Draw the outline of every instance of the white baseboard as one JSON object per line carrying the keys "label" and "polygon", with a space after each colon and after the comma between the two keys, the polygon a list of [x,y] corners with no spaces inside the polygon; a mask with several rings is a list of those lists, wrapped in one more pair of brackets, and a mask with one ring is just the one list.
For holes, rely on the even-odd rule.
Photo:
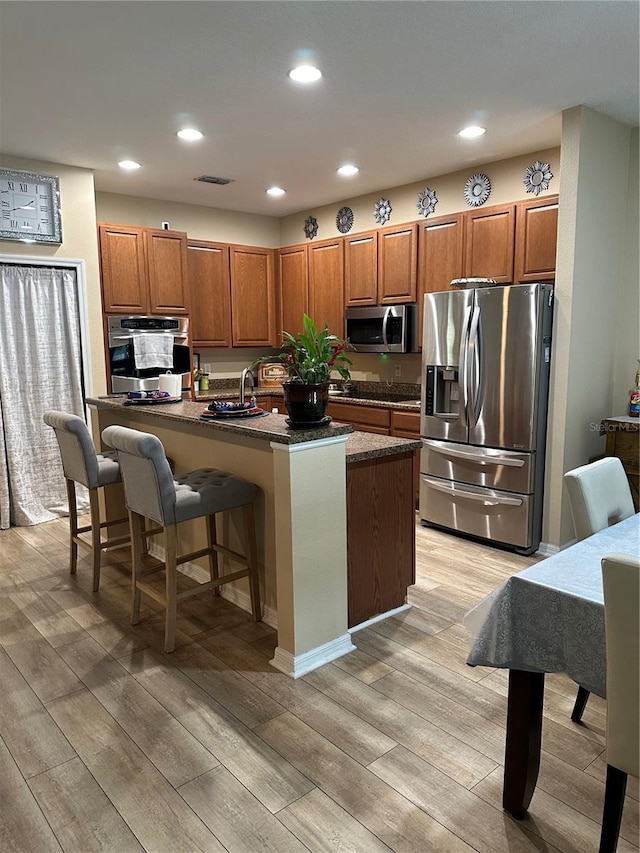
{"label": "white baseboard", "polygon": [[412,608],[412,604],[406,603],[406,604],[375,616],[368,620],[348,629],[349,633],[351,634],[366,628],[375,623],[389,618]]}
{"label": "white baseboard", "polygon": [[275,650],[274,657],[270,662],[274,668],[295,679],[300,677],[356,649],[352,643],[349,632],[341,637],[296,656],[277,646]]}

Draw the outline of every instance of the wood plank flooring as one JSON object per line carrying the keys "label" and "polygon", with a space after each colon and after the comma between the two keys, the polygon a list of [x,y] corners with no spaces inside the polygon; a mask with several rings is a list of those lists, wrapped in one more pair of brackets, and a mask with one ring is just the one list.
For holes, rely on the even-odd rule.
{"label": "wood plank flooring", "polygon": [[[69,577],[66,520],[0,533],[0,852],[23,853],[110,851],[268,853],[397,851],[401,853],[526,853],[586,853],[597,851],[605,772],[605,702],[591,695],[581,726],[569,721],[576,688],[564,675],[547,677],[541,775],[527,818],[513,821],[501,809],[507,672],[466,666],[467,638],[461,621],[465,612],[505,578],[535,561],[417,526],[417,584],[409,590],[412,609],[354,634],[355,652],[294,682],[268,665],[276,643],[276,633],[220,597],[188,598],[180,609],[175,654],[163,654],[163,620],[155,603],[143,598],[142,622],[133,629],[128,622],[130,563],[127,549],[106,554],[100,592],[92,594],[89,555],[81,555],[77,575]],[[630,779],[618,853],[638,853],[638,782]]]}

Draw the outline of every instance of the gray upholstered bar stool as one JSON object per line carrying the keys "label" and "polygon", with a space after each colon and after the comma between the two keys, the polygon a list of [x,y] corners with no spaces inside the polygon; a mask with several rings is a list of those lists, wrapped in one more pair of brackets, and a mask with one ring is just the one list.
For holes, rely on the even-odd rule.
{"label": "gray upholstered bar stool", "polygon": [[[139,622],[140,592],[144,592],[165,606],[165,652],[174,651],[177,601],[188,596],[209,590],[216,590],[222,585],[245,577],[249,578],[253,618],[260,622],[261,614],[254,509],[253,503],[258,490],[255,484],[218,469],[204,468],[173,477],[161,441],[154,435],[119,426],[109,426],[101,433],[105,443],[117,450],[129,513],[132,549],[132,624]],[[146,517],[158,523],[164,527],[165,562],[149,571],[165,570],[165,594],[142,578],[142,522]],[[216,513],[235,508],[243,509],[247,537],[246,556],[233,551],[218,543],[216,532]],[[177,526],[182,522],[202,517],[207,518],[207,548],[177,557]],[[177,593],[177,565],[204,556],[209,558],[210,581]],[[243,565],[244,569],[219,576],[218,552]]]}
{"label": "gray upholstered bar stool", "polygon": [[[43,416],[44,422],[54,429],[59,447],[66,484],[69,508],[70,548],[70,574],[76,574],[78,545],[93,552],[93,590],[97,591],[100,583],[101,555],[105,548],[128,543],[129,535],[112,538],[104,543],[101,539],[101,530],[106,527],[126,523],[128,518],[100,522],[98,489],[122,481],[116,452],[97,453],[87,426],[82,418],[76,415],[49,409]],[[90,524],[79,528],[75,483],[80,483],[88,489],[90,505]],[[90,531],[91,541],[79,538]]]}

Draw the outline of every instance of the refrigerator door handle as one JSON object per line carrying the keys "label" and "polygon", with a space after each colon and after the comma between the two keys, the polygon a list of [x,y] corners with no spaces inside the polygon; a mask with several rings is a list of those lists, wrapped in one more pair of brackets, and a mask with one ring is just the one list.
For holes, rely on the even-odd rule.
{"label": "refrigerator door handle", "polygon": [[382,328],[383,346],[388,347],[387,332],[388,321],[391,314],[391,308],[387,307],[384,313]]}
{"label": "refrigerator door handle", "polygon": [[467,352],[469,340],[469,322],[472,310],[470,306],[466,306],[460,340],[459,361],[459,370],[458,375],[462,377],[462,399],[460,409],[460,417],[463,424],[466,428],[468,421],[468,386],[467,359]]}
{"label": "refrigerator door handle", "polygon": [[525,462],[521,459],[515,459],[507,457],[493,456],[481,456],[475,453],[449,448],[441,448],[431,444],[430,450],[435,453],[471,461],[478,464],[485,465],[489,464],[520,468],[524,466]]}
{"label": "refrigerator door handle", "polygon": [[434,482],[432,479],[429,479],[429,487],[453,497],[458,497],[482,503],[487,506],[522,506],[523,500],[519,498],[511,498],[503,497],[499,498],[493,497],[487,497],[480,494],[469,492],[458,488],[454,488]]}
{"label": "refrigerator door handle", "polygon": [[[479,307],[474,305],[469,334],[469,352],[467,368],[467,381],[474,390],[473,398],[468,400],[469,424],[472,428],[476,426],[480,415],[480,407],[481,393],[484,379],[483,375],[479,333],[480,311]],[[471,376],[472,370],[475,375]]]}

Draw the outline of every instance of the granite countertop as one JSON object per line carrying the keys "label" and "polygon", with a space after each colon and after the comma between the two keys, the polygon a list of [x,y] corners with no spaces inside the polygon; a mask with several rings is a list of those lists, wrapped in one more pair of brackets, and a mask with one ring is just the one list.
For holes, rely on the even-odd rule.
{"label": "granite countertop", "polygon": [[[330,403],[347,403],[351,405],[405,410],[419,412],[420,408],[420,386],[405,384],[396,384],[388,386],[384,383],[366,382],[359,385],[355,396],[341,393],[334,394],[330,393]],[[199,393],[196,398],[197,401],[206,401],[239,397],[239,389],[236,382],[233,386],[212,388],[208,391]],[[258,401],[262,396],[277,397],[282,397],[283,393],[280,387],[257,388],[254,393]]]}
{"label": "granite countertop", "polygon": [[271,413],[257,418],[202,421],[198,417],[203,410],[203,402],[186,400],[170,403],[123,406],[123,396],[87,398],[88,404],[98,409],[123,409],[133,412],[144,420],[166,420],[192,424],[199,429],[225,433],[232,433],[271,442],[293,445],[341,435],[349,435],[346,448],[347,462],[354,462],[372,458],[417,450],[422,446],[420,441],[354,431],[351,425],[332,422],[325,426],[302,430],[289,428],[284,415]]}

